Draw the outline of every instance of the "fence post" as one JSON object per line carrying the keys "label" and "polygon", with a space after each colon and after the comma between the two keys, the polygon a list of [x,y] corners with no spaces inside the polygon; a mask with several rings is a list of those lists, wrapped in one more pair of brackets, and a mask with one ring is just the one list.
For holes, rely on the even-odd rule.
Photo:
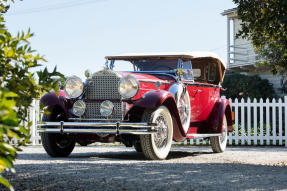
{"label": "fence post", "polygon": [[264,99],[260,98],[260,106],[259,104],[260,108],[260,145],[263,145],[264,143],[263,136],[264,138],[263,127],[263,100]]}
{"label": "fence post", "polygon": [[266,116],[265,114],[266,118],[266,133],[265,137],[266,141],[266,145],[270,145],[270,112],[269,108],[270,110],[269,98],[267,98],[266,101]]}
{"label": "fence post", "polygon": [[[228,144],[231,145],[232,145],[233,139],[232,133],[228,133]],[[233,107],[233,103],[235,103],[231,100],[233,99],[229,99],[231,105],[231,109]]]}
{"label": "fence post", "polygon": [[285,113],[284,114],[285,118],[284,123],[285,121],[285,147],[287,147],[287,96],[285,96],[284,99],[284,103]]}
{"label": "fence post", "polygon": [[239,135],[238,131],[239,133],[238,128],[238,100],[239,99],[235,98],[235,104],[234,102],[235,112],[235,132],[234,136],[235,134],[234,140],[235,138],[235,145],[239,145]]}
{"label": "fence post", "polygon": [[241,129],[240,127],[241,135],[241,144],[239,145],[245,145],[245,137],[246,139],[245,134],[245,101],[242,97],[241,101],[240,106],[241,104],[241,121],[240,119],[241,125]]}
{"label": "fence post", "polygon": [[253,118],[254,116],[253,120],[254,124],[253,135],[254,145],[257,145],[258,136],[257,125],[257,105],[258,107],[257,103],[257,99],[255,98],[254,97],[253,104],[253,114],[254,114]]}
{"label": "fence post", "polygon": [[276,141],[277,143],[276,138],[277,133],[276,130],[276,102],[274,98],[272,100],[272,141],[273,145],[276,145]]}
{"label": "fence post", "polygon": [[32,145],[35,145],[35,141],[36,127],[36,100],[34,100],[33,99],[32,104],[29,110],[30,114],[30,119],[29,119],[32,124],[30,128],[30,137],[31,135],[30,140]]}
{"label": "fence post", "polygon": [[282,105],[283,105],[282,103],[282,99],[280,98],[278,102],[279,117],[278,121],[279,119],[279,133],[278,131],[279,145],[281,145],[282,147],[283,143],[282,144],[283,137],[283,133],[282,128],[283,130],[282,126],[283,122],[282,115],[282,108],[283,110]]}
{"label": "fence post", "polygon": [[249,97],[248,96],[247,103],[247,139],[248,137],[247,144],[250,145],[251,145],[251,101]]}

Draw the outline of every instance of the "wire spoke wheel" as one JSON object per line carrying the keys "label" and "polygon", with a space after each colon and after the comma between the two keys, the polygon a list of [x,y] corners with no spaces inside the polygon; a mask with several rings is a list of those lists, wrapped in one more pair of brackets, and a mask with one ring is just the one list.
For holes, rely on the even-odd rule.
{"label": "wire spoke wheel", "polygon": [[177,104],[180,117],[182,125],[185,131],[187,132],[190,126],[190,117],[191,119],[190,110],[190,101],[188,92],[184,92],[186,93],[182,93],[181,97],[180,97],[178,102]]}
{"label": "wire spoke wheel", "polygon": [[169,153],[171,146],[173,134],[173,128],[172,119],[169,111],[165,106],[161,106],[153,112],[149,111],[145,111],[142,121],[156,123],[158,129],[157,133],[155,133],[151,135],[141,135],[140,137],[140,141],[142,149],[144,154],[148,159],[157,160],[161,160],[166,158]]}
{"label": "wire spoke wheel", "polygon": [[211,137],[210,140],[211,145],[213,152],[218,153],[224,152],[226,148],[228,135],[226,134],[228,133],[227,126],[227,120],[225,115],[224,115],[222,128],[222,132],[220,136],[215,137]]}
{"label": "wire spoke wheel", "polygon": [[155,142],[156,145],[158,149],[164,148],[166,146],[168,135],[168,131],[167,122],[164,116],[162,115],[161,115],[155,120],[156,124],[158,124],[158,132],[155,134],[153,134]]}

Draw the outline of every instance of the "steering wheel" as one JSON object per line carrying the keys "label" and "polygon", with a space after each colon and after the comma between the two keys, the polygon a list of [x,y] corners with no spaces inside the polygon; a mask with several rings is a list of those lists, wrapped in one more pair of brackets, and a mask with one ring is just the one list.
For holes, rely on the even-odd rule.
{"label": "steering wheel", "polygon": [[172,70],[174,69],[170,67],[165,65],[157,65],[152,68],[154,70],[158,70],[160,68],[166,68],[168,70]]}

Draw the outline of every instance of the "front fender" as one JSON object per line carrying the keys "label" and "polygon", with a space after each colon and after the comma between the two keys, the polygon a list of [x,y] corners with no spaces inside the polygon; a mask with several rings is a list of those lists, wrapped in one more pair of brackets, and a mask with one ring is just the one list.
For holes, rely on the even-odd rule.
{"label": "front fender", "polygon": [[[144,94],[142,98],[136,101],[133,105],[129,113],[131,116],[136,115],[141,117],[146,109],[153,110],[157,109],[159,106],[164,105],[168,108],[171,114],[173,121],[173,133],[174,131],[173,139],[176,141],[183,141],[186,137],[185,133],[182,126],[179,114],[177,107],[176,102],[173,96],[170,92],[163,90],[153,90]],[[138,120],[140,120],[139,117]]]}
{"label": "front fender", "polygon": [[216,102],[211,113],[211,114],[208,119],[208,133],[221,133],[222,131],[223,119],[225,113],[225,115],[227,120],[228,132],[232,132],[233,130],[232,113],[231,106],[229,100],[224,98],[221,98],[216,101]]}
{"label": "front fender", "polygon": [[61,90],[59,92],[59,97],[54,91],[50,92],[49,92],[43,95],[40,100],[40,104],[41,108],[47,107],[47,108],[49,112],[53,112],[54,107],[55,108],[58,108],[65,112],[66,115],[68,112],[68,111],[65,105],[66,105],[65,103],[66,97],[65,93]]}

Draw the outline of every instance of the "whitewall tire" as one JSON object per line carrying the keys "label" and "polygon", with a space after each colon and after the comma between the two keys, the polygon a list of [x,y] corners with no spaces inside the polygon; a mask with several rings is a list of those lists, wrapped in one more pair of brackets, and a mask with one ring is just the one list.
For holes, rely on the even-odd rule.
{"label": "whitewall tire", "polygon": [[141,135],[140,138],[141,147],[143,152],[146,157],[146,158],[154,160],[161,160],[165,159],[168,155],[169,154],[172,143],[173,133],[173,124],[171,115],[167,107],[163,106],[159,106],[155,111],[150,111],[146,110],[144,113],[142,120],[144,122],[148,122],[157,123],[158,125],[158,132],[151,135]]}
{"label": "whitewall tire", "polygon": [[223,120],[222,132],[221,136],[214,137],[210,137],[210,141],[213,152],[218,153],[224,152],[226,148],[228,135],[226,134],[228,133],[227,130],[227,120],[225,114]]}

